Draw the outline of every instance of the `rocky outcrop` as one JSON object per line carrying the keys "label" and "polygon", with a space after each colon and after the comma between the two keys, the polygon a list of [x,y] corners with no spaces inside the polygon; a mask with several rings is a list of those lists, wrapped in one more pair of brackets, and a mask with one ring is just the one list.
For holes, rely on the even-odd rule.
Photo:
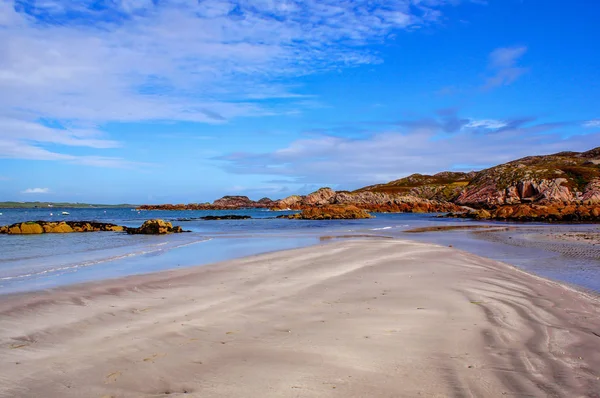
{"label": "rocky outcrop", "polygon": [[596,203],[600,203],[600,178],[596,178],[589,182],[586,186],[582,198],[582,202],[588,205]]}
{"label": "rocky outcrop", "polygon": [[0,234],[20,235],[33,234],[56,233],[74,233],[97,232],[126,232],[130,234],[160,234],[185,232],[179,226],[173,227],[171,223],[160,220],[147,220],[140,228],[130,228],[109,223],[105,223],[90,221],[65,221],[61,222],[33,221],[14,224],[0,227]]}
{"label": "rocky outcrop", "polygon": [[303,197],[299,196],[291,196],[278,202],[274,210],[280,210],[284,209],[299,210],[328,205],[334,205],[353,206],[367,211],[376,212],[406,212],[419,213],[456,211],[461,208],[451,203],[424,199],[414,196],[381,192],[363,191],[350,192],[344,191],[340,192],[336,192],[328,188],[322,188],[317,191]]}
{"label": "rocky outcrop", "polygon": [[517,205],[506,205],[498,207],[492,210],[476,209],[455,213],[449,213],[448,217],[465,218],[484,220],[517,221],[527,221],[550,222],[562,221],[567,222],[600,222],[600,204],[593,205],[577,204],[552,204],[548,205],[532,204],[519,204]]}
{"label": "rocky outcrop", "polygon": [[114,224],[83,221],[69,221],[59,222],[37,221],[31,221],[29,222],[17,223],[12,225],[0,227],[0,234],[12,234],[17,235],[32,234],[55,233],[91,232],[107,231],[116,232],[121,232],[125,230],[125,227],[119,226]]}
{"label": "rocky outcrop", "polygon": [[212,207],[222,209],[238,209],[243,208],[262,207],[267,207],[262,204],[264,203],[256,202],[251,200],[246,196],[224,196],[224,197],[213,202]]}
{"label": "rocky outcrop", "polygon": [[334,204],[353,205],[365,210],[375,212],[399,212],[422,213],[445,212],[457,210],[457,206],[451,203],[425,199],[420,198],[408,195],[390,194],[379,192],[338,192],[333,201]]}
{"label": "rocky outcrop", "polygon": [[174,233],[180,233],[184,232],[180,226],[174,226],[169,222],[160,219],[146,220],[140,227],[136,228],[127,228],[125,229],[128,234],[158,235]]}
{"label": "rocky outcrop", "polygon": [[[460,210],[464,206],[487,211],[492,218],[496,217],[495,211],[508,212],[516,206],[525,205],[517,213],[523,215],[529,205],[533,216],[539,217],[544,208],[532,206],[546,206],[549,218],[554,217],[555,209],[569,209],[572,204],[580,209],[560,217],[586,217],[587,206],[600,205],[600,147],[586,152],[562,152],[551,155],[526,157],[477,172],[442,172],[432,175],[416,174],[387,183],[368,186],[352,192],[336,191],[329,188],[322,188],[306,196],[294,195],[278,201],[272,201],[266,197],[255,203],[244,196],[227,196],[210,204],[142,206],[141,209],[182,210],[203,210],[248,208],[255,207],[276,210],[301,210],[332,205],[349,205],[372,212],[409,212],[418,213],[453,212],[463,214]],[[473,217],[485,219],[488,214],[481,212]]]}
{"label": "rocky outcrop", "polygon": [[268,198],[263,198],[258,201],[254,201],[245,196],[226,196],[216,200],[212,203],[169,204],[153,205],[143,205],[138,207],[138,210],[230,210],[252,208],[270,208],[276,205],[276,202]]}
{"label": "rocky outcrop", "polygon": [[466,173],[445,171],[432,175],[414,174],[407,177],[384,184],[373,185],[359,189],[354,192],[362,192],[367,191],[416,197],[418,198],[443,202],[450,202],[457,198],[464,190],[464,189],[475,176],[477,172],[470,172]]}
{"label": "rocky outcrop", "polygon": [[297,195],[293,195],[286,198],[280,200],[275,203],[271,208],[271,210],[297,210],[301,209],[303,205],[303,201],[304,197]]}
{"label": "rocky outcrop", "polygon": [[598,148],[583,153],[569,152],[563,152],[552,155],[527,157],[481,171],[471,181],[454,202],[457,204],[483,208],[495,208],[499,206],[523,204],[539,204],[543,205],[558,204],[589,204],[600,203],[600,158],[600,149]]}
{"label": "rocky outcrop", "polygon": [[323,206],[318,206],[306,208],[300,213],[289,215],[282,215],[276,218],[280,218],[310,220],[321,220],[344,219],[358,219],[373,218],[370,214],[364,210],[352,205],[327,205]]}
{"label": "rocky outcrop", "polygon": [[325,188],[321,188],[314,192],[306,196],[303,200],[303,204],[306,206],[320,206],[333,203],[337,193],[330,188],[326,187]]}
{"label": "rocky outcrop", "polygon": [[492,207],[509,204],[532,203],[536,202],[543,203],[557,202],[566,203],[572,202],[577,199],[578,193],[571,190],[567,184],[568,180],[565,178],[558,178],[554,179],[524,179],[516,181],[511,185],[499,190],[497,182],[491,182],[475,188],[469,188],[457,198],[456,203],[462,205]]}

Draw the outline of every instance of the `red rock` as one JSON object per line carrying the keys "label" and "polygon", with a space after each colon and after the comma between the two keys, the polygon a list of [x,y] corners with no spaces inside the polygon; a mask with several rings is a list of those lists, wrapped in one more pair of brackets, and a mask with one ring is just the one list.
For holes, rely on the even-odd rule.
{"label": "red rock", "polygon": [[352,205],[325,205],[327,206],[310,207],[303,210],[298,214],[279,216],[278,218],[300,219],[305,220],[320,220],[343,219],[356,219],[373,218],[370,214],[364,210]]}

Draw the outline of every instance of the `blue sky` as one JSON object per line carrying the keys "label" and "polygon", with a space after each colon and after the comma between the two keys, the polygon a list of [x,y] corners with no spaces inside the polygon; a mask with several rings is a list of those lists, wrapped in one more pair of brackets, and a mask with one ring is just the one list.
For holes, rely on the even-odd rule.
{"label": "blue sky", "polygon": [[327,186],[343,190],[391,180],[413,173],[479,169],[527,155],[589,149],[600,145],[600,6],[594,1],[464,0],[279,0],[0,0],[0,200],[34,200],[121,203],[205,202],[227,194],[278,198]]}

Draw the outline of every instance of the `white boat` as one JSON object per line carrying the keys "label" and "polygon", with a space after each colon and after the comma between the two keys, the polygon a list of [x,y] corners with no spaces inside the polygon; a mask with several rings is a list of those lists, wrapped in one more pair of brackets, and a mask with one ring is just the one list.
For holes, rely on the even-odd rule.
{"label": "white boat", "polygon": [[65,211],[64,211],[60,214],[65,215],[69,215],[71,214]]}

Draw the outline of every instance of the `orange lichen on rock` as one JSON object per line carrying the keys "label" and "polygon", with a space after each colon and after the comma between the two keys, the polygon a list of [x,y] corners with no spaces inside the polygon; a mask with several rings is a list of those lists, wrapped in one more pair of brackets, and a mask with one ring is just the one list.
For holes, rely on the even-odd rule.
{"label": "orange lichen on rock", "polygon": [[523,204],[518,205],[507,205],[498,207],[489,211],[480,209],[480,210],[471,209],[471,210],[458,213],[450,213],[449,217],[480,219],[507,220],[518,221],[539,221],[543,222],[550,221],[581,222],[585,221],[600,222],[600,205],[564,204],[539,205],[533,204],[527,205]]}
{"label": "orange lichen on rock", "polygon": [[103,231],[120,232],[124,231],[125,227],[113,224],[107,223],[80,221],[64,221],[60,222],[42,221],[32,221],[28,222],[18,223],[6,226],[0,227],[0,234],[22,235],[27,234],[61,233],[88,232],[98,232]]}
{"label": "orange lichen on rock", "polygon": [[180,226],[173,226],[170,222],[166,222],[160,219],[155,219],[151,220],[148,220],[143,223],[143,225],[138,228],[126,228],[126,232],[129,234],[159,235],[166,234],[175,233],[179,233],[184,232]]}
{"label": "orange lichen on rock", "polygon": [[300,213],[296,214],[280,216],[278,218],[300,219],[305,220],[321,220],[344,219],[356,219],[373,218],[368,212],[353,205],[325,205],[327,206],[312,207],[305,209]]}

